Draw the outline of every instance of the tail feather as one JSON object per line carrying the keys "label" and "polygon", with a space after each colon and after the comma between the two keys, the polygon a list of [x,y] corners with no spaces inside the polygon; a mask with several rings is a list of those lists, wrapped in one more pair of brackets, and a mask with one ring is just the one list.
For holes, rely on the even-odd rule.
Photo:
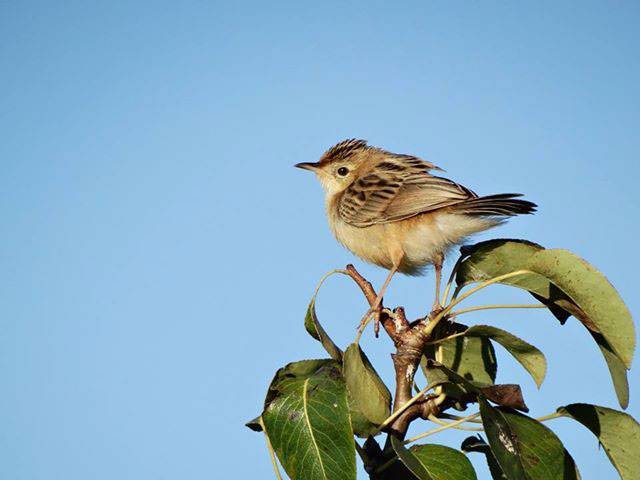
{"label": "tail feather", "polygon": [[451,209],[456,213],[478,216],[514,216],[520,214],[533,214],[536,210],[537,205],[529,201],[518,199],[523,195],[519,194],[498,194],[494,195],[486,196],[471,199],[452,206]]}

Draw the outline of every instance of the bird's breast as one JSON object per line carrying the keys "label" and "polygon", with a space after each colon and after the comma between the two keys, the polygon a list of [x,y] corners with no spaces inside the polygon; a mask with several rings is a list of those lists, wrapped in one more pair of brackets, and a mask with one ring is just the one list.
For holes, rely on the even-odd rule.
{"label": "bird's breast", "polygon": [[385,225],[379,224],[363,227],[356,227],[345,222],[341,219],[336,209],[331,208],[330,202],[327,202],[327,213],[329,226],[336,239],[346,248],[354,254],[364,260],[368,262],[388,269],[392,267],[390,252],[389,238],[387,234]]}

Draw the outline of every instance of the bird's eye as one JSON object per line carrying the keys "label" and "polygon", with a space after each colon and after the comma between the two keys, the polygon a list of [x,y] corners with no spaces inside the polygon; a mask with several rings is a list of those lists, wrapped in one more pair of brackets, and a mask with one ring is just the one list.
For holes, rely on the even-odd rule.
{"label": "bird's eye", "polygon": [[338,175],[343,177],[345,176],[349,173],[349,169],[348,168],[343,166],[344,167],[340,167],[337,171]]}

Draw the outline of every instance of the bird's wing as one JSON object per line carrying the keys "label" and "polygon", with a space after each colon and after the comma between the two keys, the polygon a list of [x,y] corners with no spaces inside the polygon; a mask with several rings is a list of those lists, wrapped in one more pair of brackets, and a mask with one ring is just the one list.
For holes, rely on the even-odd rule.
{"label": "bird's wing", "polygon": [[396,221],[456,204],[477,197],[475,193],[465,187],[443,177],[432,176],[428,172],[432,165],[425,162],[421,165],[404,162],[385,162],[379,164],[345,190],[339,202],[339,213],[342,220],[354,226],[361,227]]}

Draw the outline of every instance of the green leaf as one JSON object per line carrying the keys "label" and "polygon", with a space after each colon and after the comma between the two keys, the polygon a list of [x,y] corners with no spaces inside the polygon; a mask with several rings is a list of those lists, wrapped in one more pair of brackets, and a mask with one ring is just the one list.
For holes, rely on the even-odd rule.
{"label": "green leaf", "polygon": [[614,353],[620,358],[626,367],[630,369],[635,346],[635,331],[633,322],[629,311],[617,292],[604,275],[584,260],[566,250],[554,249],[540,251],[532,256],[528,269],[544,276],[565,293],[577,305],[587,318],[578,318],[590,329],[600,333],[609,344]]}
{"label": "green leaf", "polygon": [[484,325],[477,325],[471,327],[464,332],[465,337],[474,337],[489,338],[501,344],[532,376],[538,387],[542,384],[546,373],[547,366],[545,356],[540,350],[512,334],[504,330],[495,327]]}
{"label": "green leaf", "polygon": [[493,480],[508,480],[497,461],[489,445],[484,441],[480,435],[476,436],[467,437],[461,445],[461,450],[468,452],[478,452],[484,454]]}
{"label": "green leaf", "polygon": [[[626,369],[630,364],[631,355],[635,346],[635,336],[633,323],[627,309],[617,293],[602,274],[583,260],[568,252],[560,250],[546,250],[540,245],[522,240],[496,239],[461,248],[462,255],[466,256],[456,274],[458,289],[470,283],[485,281],[510,272],[525,269],[536,272],[506,279],[502,283],[527,290],[537,299],[546,305],[563,324],[570,315],[575,316],[589,331],[597,343],[607,363],[621,408],[627,408],[629,395]],[[615,306],[614,311],[622,316],[602,332],[598,325],[609,322],[612,312],[604,317],[594,318],[606,309],[610,299]],[[591,292],[600,292],[597,296],[598,309],[594,308],[590,299]],[[609,338],[613,330],[614,338]],[[571,292],[577,295],[574,299]],[[570,275],[564,278],[571,271]]]}
{"label": "green leaf", "polygon": [[[497,370],[497,362],[494,348],[490,340],[484,338],[463,336],[451,339],[436,345],[428,345],[425,351],[426,357],[422,357],[421,366],[428,383],[432,383],[437,380],[433,372],[426,368],[427,358],[435,359],[437,346],[441,348],[441,364],[468,380],[490,385],[494,383]],[[447,385],[444,389],[445,393],[453,398],[460,398],[464,393],[454,385]],[[459,333],[468,330],[464,324],[453,323],[451,333]]]}
{"label": "green leaf", "polygon": [[479,398],[480,410],[484,428],[492,451],[502,470],[509,480],[571,480],[580,478],[575,463],[558,438],[551,430],[536,420],[504,407],[494,408],[485,399]]}
{"label": "green leaf", "polygon": [[391,394],[358,344],[354,343],[348,347],[344,354],[343,361],[343,372],[346,382],[353,429],[354,433],[363,438],[376,433],[377,427],[385,421],[391,414]]}
{"label": "green leaf", "polygon": [[393,436],[391,442],[393,449],[404,464],[419,480],[478,480],[471,463],[465,455],[459,451],[445,446],[432,444],[415,446],[409,449],[405,448],[402,442]]}
{"label": "green leaf", "polygon": [[346,385],[339,364],[332,360],[308,360],[292,363],[278,370],[269,388],[262,417],[265,430],[278,457],[286,472],[292,480],[352,480],[356,479],[355,448],[348,410]]}
{"label": "green leaf", "polygon": [[319,341],[330,356],[336,361],[341,362],[342,360],[342,351],[332,340],[328,335],[319,322],[316,314],[315,307],[316,297],[318,292],[316,291],[310,302],[306,312],[304,324],[307,331],[313,338]]}
{"label": "green leaf", "polygon": [[623,480],[635,480],[640,478],[640,457],[638,453],[640,449],[640,426],[636,420],[626,413],[600,406],[581,403],[577,403],[558,408],[558,412],[579,422],[587,428],[598,438],[611,462],[618,472]]}
{"label": "green leaf", "polygon": [[433,444],[413,446],[409,450],[422,464],[434,480],[477,480],[476,474],[470,461],[464,454],[457,450],[449,447]]}

